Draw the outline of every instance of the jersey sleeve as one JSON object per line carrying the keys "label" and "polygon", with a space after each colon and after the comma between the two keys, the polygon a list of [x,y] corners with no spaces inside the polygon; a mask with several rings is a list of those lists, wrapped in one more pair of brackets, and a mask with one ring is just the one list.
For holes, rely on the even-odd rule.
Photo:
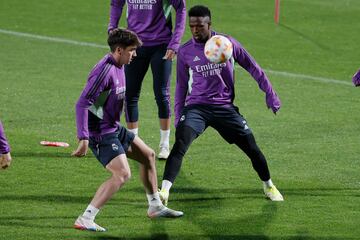
{"label": "jersey sleeve", "polygon": [[10,147],[7,141],[3,127],[2,123],[1,122],[0,120],[0,152],[1,154],[5,154],[10,152]]}
{"label": "jersey sleeve", "polygon": [[356,86],[360,86],[360,69],[356,72],[358,73],[355,73],[352,79],[354,85]]}
{"label": "jersey sleeve", "polygon": [[186,21],[186,7],[185,0],[172,0],[171,3],[176,12],[176,16],[175,23],[174,32],[172,36],[171,40],[168,45],[168,49],[173,49],[176,53],[180,45],[181,39],[184,33]]}
{"label": "jersey sleeve", "polygon": [[232,38],[230,39],[234,46],[234,50],[233,55],[236,62],[249,73],[255,79],[258,84],[259,88],[266,94],[266,101],[267,107],[272,109],[274,112],[278,111],[281,105],[280,99],[278,97],[276,93],[273,89],[272,85],[267,76],[263,70],[258,64],[252,56],[243,48],[239,42]]}
{"label": "jersey sleeve", "polygon": [[176,127],[178,123],[181,116],[181,113],[185,105],[185,102],[188,90],[188,82],[190,77],[189,72],[189,67],[186,65],[184,57],[181,53],[180,50],[177,59],[177,72],[175,94],[174,106],[175,120],[175,127]]}
{"label": "jersey sleeve", "polygon": [[108,32],[113,29],[114,29],[118,27],[118,24],[122,14],[123,8],[125,4],[125,0],[111,0],[110,9],[110,17],[108,27]]}
{"label": "jersey sleeve", "polygon": [[89,139],[88,120],[88,110],[92,104],[96,101],[99,96],[106,88],[107,83],[109,78],[108,74],[107,74],[109,70],[107,65],[100,73],[95,74],[95,70],[90,74],[86,85],[75,106],[76,114],[77,135],[78,139]]}

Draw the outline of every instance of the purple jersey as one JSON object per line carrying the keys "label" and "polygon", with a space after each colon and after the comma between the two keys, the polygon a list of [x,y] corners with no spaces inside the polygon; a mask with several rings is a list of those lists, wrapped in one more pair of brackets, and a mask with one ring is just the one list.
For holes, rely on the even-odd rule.
{"label": "purple jersey", "polygon": [[[151,46],[163,44],[168,44],[168,48],[177,51],[185,28],[186,16],[185,0],[111,0],[110,19],[108,30],[110,30],[118,27],[118,23],[120,19],[124,5],[127,4],[127,19],[128,29],[134,31],[142,41],[144,46]],[[174,32],[172,34],[171,11],[171,7],[172,5],[176,12],[176,20]]]}
{"label": "purple jersey", "polygon": [[[195,104],[204,104],[228,106],[232,105],[235,96],[234,87],[234,63],[236,62],[242,67],[250,73],[257,82],[259,86],[266,94],[266,99],[268,107],[280,109],[280,102],[272,86],[265,73],[247,51],[242,47],[240,43],[230,36],[227,36],[233,45],[233,55],[231,59],[224,63],[217,64],[209,62],[204,54],[204,49],[205,43],[196,42],[195,39],[191,39],[179,48],[177,60],[177,77],[174,108],[175,114],[175,124],[177,124],[182,110],[185,106]],[[218,34],[212,31],[212,35]]]}
{"label": "purple jersey", "polygon": [[1,122],[0,120],[0,154],[5,154],[9,152],[10,152],[10,147],[7,141],[3,127],[2,123]]}
{"label": "purple jersey", "polygon": [[111,54],[107,54],[93,68],[89,75],[87,83],[76,105],[76,113],[77,133],[78,139],[86,139],[90,136],[98,136],[116,131],[120,123],[119,123],[124,103],[126,86],[124,70],[124,66],[118,66],[113,58]]}
{"label": "purple jersey", "polygon": [[360,86],[360,69],[356,72],[358,73],[355,73],[352,79],[354,85],[356,86]]}

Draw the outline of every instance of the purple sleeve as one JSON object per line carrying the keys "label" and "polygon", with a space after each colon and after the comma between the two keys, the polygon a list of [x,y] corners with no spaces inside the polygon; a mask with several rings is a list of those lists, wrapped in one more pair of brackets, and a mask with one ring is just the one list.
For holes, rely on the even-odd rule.
{"label": "purple sleeve", "polygon": [[1,154],[5,154],[10,152],[10,147],[7,141],[3,127],[2,123],[1,122],[0,120],[0,152]]}
{"label": "purple sleeve", "polygon": [[262,69],[248,52],[243,48],[239,42],[232,38],[230,39],[234,45],[234,51],[233,55],[235,59],[244,69],[250,73],[252,77],[256,80],[260,89],[266,93],[266,103],[268,108],[271,108],[275,114],[281,107],[281,103],[279,98],[276,93],[273,89],[271,83],[265,73]]}
{"label": "purple sleeve", "polygon": [[355,73],[352,79],[354,85],[356,86],[360,86],[360,69],[356,72],[358,73]]}
{"label": "purple sleeve", "polygon": [[188,90],[189,73],[189,69],[184,62],[184,60],[180,52],[179,53],[177,60],[177,71],[175,95],[174,105],[175,121],[175,127],[176,127],[179,121],[181,113],[185,105],[185,102]]}
{"label": "purple sleeve", "polygon": [[108,28],[108,32],[113,29],[118,27],[118,23],[122,14],[123,8],[125,4],[125,0],[111,0],[110,14],[110,18]]}
{"label": "purple sleeve", "polygon": [[176,53],[180,45],[181,39],[183,35],[185,29],[186,19],[186,7],[185,0],[175,0],[171,1],[171,3],[174,8],[176,12],[176,17],[174,31],[171,40],[168,45],[168,49],[173,49]]}
{"label": "purple sleeve", "polygon": [[97,73],[96,74],[97,70],[93,70],[88,79],[88,81],[83,91],[76,104],[75,111],[76,109],[76,115],[77,135],[78,139],[89,139],[88,120],[88,110],[91,105],[95,102],[97,98],[104,89],[104,87],[106,84],[106,80],[108,77],[101,74]]}

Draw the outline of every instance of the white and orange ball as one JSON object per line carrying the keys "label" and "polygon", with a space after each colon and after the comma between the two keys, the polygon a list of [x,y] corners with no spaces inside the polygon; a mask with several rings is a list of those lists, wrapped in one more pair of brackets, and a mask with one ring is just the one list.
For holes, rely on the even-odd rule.
{"label": "white and orange ball", "polygon": [[206,42],[204,50],[204,53],[206,57],[210,62],[215,63],[223,63],[227,61],[231,58],[233,51],[233,46],[229,39],[227,37],[220,35],[214,35]]}

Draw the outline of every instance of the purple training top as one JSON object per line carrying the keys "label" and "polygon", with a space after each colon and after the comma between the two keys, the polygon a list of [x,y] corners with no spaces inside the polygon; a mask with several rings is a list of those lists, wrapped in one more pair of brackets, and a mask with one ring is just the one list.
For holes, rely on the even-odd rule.
{"label": "purple training top", "polygon": [[87,83],[76,105],[76,113],[77,133],[78,139],[86,139],[90,136],[98,136],[116,131],[119,125],[120,118],[124,104],[126,86],[124,70],[124,66],[117,66],[116,63],[111,54],[107,54],[95,65],[89,75]]}
{"label": "purple training top", "polygon": [[3,127],[2,123],[1,122],[0,120],[0,152],[1,154],[5,154],[10,152],[10,147],[7,141]]}
{"label": "purple training top", "polygon": [[356,72],[358,73],[355,73],[352,79],[354,85],[356,86],[360,86],[360,69]]}
{"label": "purple training top", "polygon": [[[186,13],[185,0],[111,0],[110,19],[108,27],[108,31],[118,27],[118,23],[120,19],[124,5],[127,4],[127,19],[128,29],[134,31],[142,41],[144,46],[151,46],[163,44],[168,44],[168,48],[177,51],[179,47],[182,36],[184,32],[186,19]],[[174,33],[172,33],[171,7],[172,5],[176,12],[176,19]]]}
{"label": "purple training top", "polygon": [[[193,38],[179,48],[177,60],[177,80],[176,84],[174,109],[175,113],[175,125],[177,125],[181,112],[184,106],[195,104],[205,104],[229,106],[232,105],[235,96],[234,87],[234,63],[236,62],[242,67],[250,73],[257,82],[261,90],[266,93],[266,100],[267,106],[275,112],[280,108],[281,103],[265,73],[247,51],[242,47],[240,43],[230,36],[227,36],[233,45],[233,55],[231,59],[224,63],[217,64],[209,62],[204,54],[204,49],[205,43],[199,43]],[[212,36],[218,33],[212,32]]]}

